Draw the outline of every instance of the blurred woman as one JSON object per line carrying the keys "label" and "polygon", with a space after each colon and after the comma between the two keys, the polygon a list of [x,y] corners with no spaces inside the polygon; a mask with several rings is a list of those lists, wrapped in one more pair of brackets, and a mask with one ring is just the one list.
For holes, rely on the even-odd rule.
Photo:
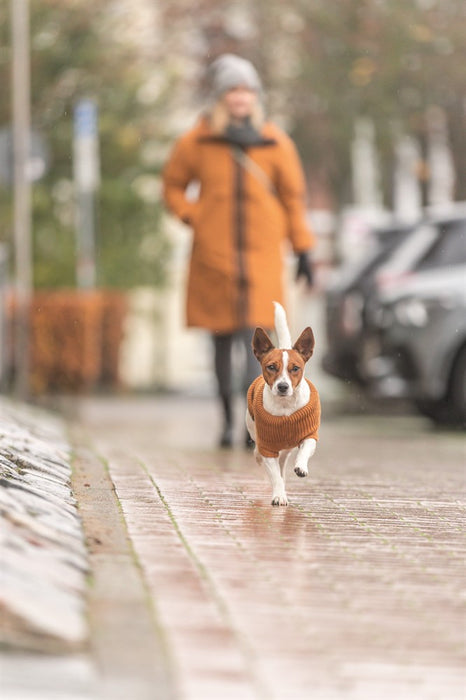
{"label": "blurred woman", "polygon": [[[254,327],[259,326],[269,329],[273,327],[273,300],[283,303],[284,256],[287,242],[298,256],[297,276],[312,284],[312,265],[308,254],[315,241],[305,221],[305,181],[295,146],[289,137],[273,123],[265,121],[261,98],[261,82],[255,68],[249,61],[231,54],[225,54],[216,59],[207,71],[211,100],[198,123],[177,141],[164,169],[164,199],[169,209],[194,230],[187,293],[187,326],[205,328],[212,333],[215,351],[215,370],[224,419],[220,446],[231,447],[233,432],[232,399],[232,348],[235,341],[243,342],[246,348],[245,389],[260,372],[250,347]],[[199,198],[192,202],[185,194],[191,182],[199,183]]]}

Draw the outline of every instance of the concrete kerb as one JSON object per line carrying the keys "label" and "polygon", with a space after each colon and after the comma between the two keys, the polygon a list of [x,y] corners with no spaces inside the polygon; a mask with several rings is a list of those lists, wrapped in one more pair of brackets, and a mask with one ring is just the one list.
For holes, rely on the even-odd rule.
{"label": "concrete kerb", "polygon": [[90,652],[97,669],[96,693],[99,700],[117,700],[135,696],[140,700],[152,700],[155,687],[159,700],[171,700],[176,696],[171,661],[165,640],[157,621],[157,614],[145,585],[138,561],[128,535],[124,518],[105,460],[85,444],[85,437],[74,423],[70,429],[73,443],[78,446],[74,459],[73,488],[77,498],[89,554],[91,578],[89,589],[89,621],[91,633]]}
{"label": "concrete kerb", "polygon": [[2,514],[1,637],[0,642],[1,694],[9,698],[46,698],[59,695],[65,699],[98,698],[102,700],[117,700],[135,696],[140,700],[152,700],[155,687],[159,700],[171,700],[176,696],[168,651],[127,532],[122,512],[104,461],[85,442],[73,420],[65,421],[51,413],[1,397],[0,402],[0,509]]}

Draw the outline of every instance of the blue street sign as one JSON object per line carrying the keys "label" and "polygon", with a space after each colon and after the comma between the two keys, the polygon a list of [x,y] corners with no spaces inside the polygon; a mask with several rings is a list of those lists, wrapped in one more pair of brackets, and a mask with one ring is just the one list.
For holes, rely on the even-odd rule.
{"label": "blue street sign", "polygon": [[74,112],[74,126],[75,138],[85,138],[91,136],[95,136],[97,132],[97,106],[91,99],[82,99],[75,105]]}
{"label": "blue street sign", "polygon": [[73,146],[74,154],[74,171],[75,183],[78,189],[86,191],[91,190],[95,191],[99,183],[98,123],[97,105],[94,101],[88,98],[83,98],[75,105],[74,112],[74,142]]}

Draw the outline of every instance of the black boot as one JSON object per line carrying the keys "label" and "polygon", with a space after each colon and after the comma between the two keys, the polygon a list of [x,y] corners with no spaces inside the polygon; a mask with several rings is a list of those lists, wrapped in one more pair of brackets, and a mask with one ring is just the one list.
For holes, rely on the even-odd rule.
{"label": "black boot", "polygon": [[227,448],[232,447],[233,443],[233,431],[232,408],[232,404],[231,397],[223,395],[221,397],[224,419],[224,423],[219,445],[223,448]]}

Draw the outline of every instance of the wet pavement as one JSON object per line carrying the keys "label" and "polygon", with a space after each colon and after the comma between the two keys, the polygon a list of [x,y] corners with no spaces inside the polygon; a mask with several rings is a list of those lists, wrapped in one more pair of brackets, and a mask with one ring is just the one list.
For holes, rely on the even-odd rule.
{"label": "wet pavement", "polygon": [[[219,429],[216,402],[210,398],[166,397],[83,399],[77,407],[80,425],[76,481],[94,572],[94,590],[91,594],[91,654],[102,681],[98,697],[164,700],[335,699],[459,700],[465,697],[464,533],[465,493],[465,443],[463,434],[432,431],[428,423],[414,416],[360,415],[324,412],[320,441],[307,480],[290,473],[287,486],[290,506],[278,508],[270,506],[270,484],[251,454],[239,448],[222,452],[215,447]],[[238,404],[239,423],[245,406]],[[236,437],[242,442],[242,425]]]}

